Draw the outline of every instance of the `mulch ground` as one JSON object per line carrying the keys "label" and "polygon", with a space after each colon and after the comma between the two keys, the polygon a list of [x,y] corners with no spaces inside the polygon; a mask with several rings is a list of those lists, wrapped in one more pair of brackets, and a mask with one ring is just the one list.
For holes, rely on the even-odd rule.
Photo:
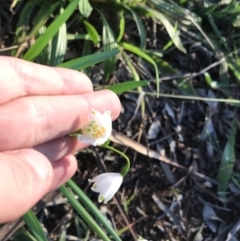
{"label": "mulch ground", "polygon": [[[224,147],[228,138],[233,117],[238,114],[232,107],[224,103],[177,99],[162,97],[158,98],[147,94],[131,93],[121,94],[122,111],[121,115],[113,124],[115,132],[122,135],[124,145],[120,145],[113,141],[112,144],[126,153],[131,161],[131,169],[118,193],[113,200],[106,205],[97,203],[97,194],[90,190],[88,179],[106,170],[111,171],[119,171],[124,161],[118,156],[101,148],[91,148],[78,154],[79,168],[73,179],[89,196],[99,207],[102,212],[117,230],[122,232],[122,240],[126,241],[137,240],[138,235],[152,241],[181,240],[200,240],[233,241],[240,239],[239,231],[240,225],[240,203],[239,199],[240,189],[232,179],[229,184],[226,198],[221,198],[217,193],[217,185],[216,178]],[[63,229],[67,229],[68,240],[79,240],[73,238],[78,235],[82,236],[82,240],[99,240],[76,215],[70,206],[62,196],[56,194],[55,203],[52,202],[52,197],[39,208],[38,216],[48,233],[51,240],[59,240],[59,236]],[[163,60],[167,61],[181,75],[197,73],[217,60],[206,49],[191,43],[186,44],[187,54],[183,54],[174,48],[163,56]],[[192,87],[199,96],[213,98],[224,98],[222,91],[210,89],[202,75],[181,80],[190,83]],[[156,89],[153,68],[147,63],[129,54],[129,55],[141,78],[150,82],[150,86],[144,87],[143,91],[153,93]],[[179,78],[175,78],[176,73],[165,72],[161,71],[160,78],[170,77],[161,82],[161,92],[167,94],[181,94],[177,85]],[[131,79],[131,74],[123,61],[119,60],[115,71],[111,77],[115,83]],[[163,29],[159,29],[156,35],[157,39],[151,39],[148,43],[148,49],[162,49],[169,39],[167,34]],[[2,30],[2,48],[11,46],[10,28]],[[102,83],[102,76],[99,72],[101,65],[94,69],[91,77],[95,84]],[[239,144],[235,143],[236,164],[234,168],[235,177],[239,179]],[[219,65],[208,72],[218,80],[219,74]],[[141,113],[141,107],[138,103],[139,97],[145,101],[145,112]],[[151,151],[159,153],[163,159],[147,154]],[[126,30],[126,35],[132,35],[132,28]],[[233,88],[232,92],[237,94],[237,90]],[[236,140],[238,140],[239,132],[237,131]],[[82,227],[80,235],[78,227]],[[132,146],[128,145],[130,138]],[[141,147],[136,143],[142,143]],[[146,25],[150,24],[146,21]]]}

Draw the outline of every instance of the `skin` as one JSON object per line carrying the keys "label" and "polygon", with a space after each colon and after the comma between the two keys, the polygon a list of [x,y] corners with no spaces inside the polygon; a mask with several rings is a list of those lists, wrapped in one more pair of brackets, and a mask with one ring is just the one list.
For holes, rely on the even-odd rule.
{"label": "skin", "polygon": [[1,206],[0,219],[0,223],[12,221],[20,217],[39,201],[42,197],[51,191],[56,189],[73,176],[77,168],[77,161],[72,153],[86,147],[86,144],[80,142],[75,139],[67,136],[87,124],[89,112],[93,109],[102,112],[106,110],[110,110],[112,114],[112,120],[116,119],[120,112],[120,103],[118,98],[113,92],[106,90],[94,92],[91,82],[85,75],[77,71],[60,68],[49,67],[27,62],[19,59],[8,57],[0,57],[0,135],[0,202]]}

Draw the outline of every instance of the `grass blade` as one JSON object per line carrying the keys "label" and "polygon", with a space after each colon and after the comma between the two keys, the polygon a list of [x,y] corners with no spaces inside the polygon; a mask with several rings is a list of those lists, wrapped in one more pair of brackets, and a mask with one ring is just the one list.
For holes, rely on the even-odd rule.
{"label": "grass blade", "polygon": [[119,29],[119,34],[117,38],[117,42],[121,41],[122,37],[123,38],[125,30],[125,19],[123,13],[120,14]]}
{"label": "grass blade", "polygon": [[221,197],[225,197],[227,188],[228,182],[232,174],[233,169],[235,162],[235,153],[234,149],[235,143],[235,131],[236,133],[235,121],[233,120],[231,129],[229,137],[225,147],[224,150],[222,158],[218,172],[217,177],[218,183],[219,181],[218,188],[218,192]]}
{"label": "grass blade", "polygon": [[84,205],[86,205],[96,218],[102,223],[105,228],[113,237],[116,241],[122,241],[116,232],[112,227],[107,220],[98,209],[94,204],[81,189],[77,186],[75,182],[70,179],[67,183],[67,184],[78,197],[79,195],[80,200],[82,201]]}
{"label": "grass blade", "polygon": [[175,31],[177,30],[175,28],[165,16],[165,15],[161,13],[158,11],[154,10],[150,8],[147,8],[147,10],[152,16],[160,21],[165,27],[170,37],[177,48],[184,53],[186,53],[186,50],[182,44],[180,37],[179,31]]}
{"label": "grass blade", "polygon": [[83,22],[88,33],[91,39],[95,45],[97,45],[100,39],[100,36],[99,36],[97,31],[93,25],[88,22],[89,21],[84,20]]}
{"label": "grass blade", "polygon": [[55,66],[63,62],[66,53],[67,47],[67,27],[65,23],[59,28],[59,30],[55,36],[53,38],[51,42],[51,49],[49,63],[50,66]]}
{"label": "grass blade", "polygon": [[153,59],[147,54],[140,49],[141,48],[136,47],[133,45],[123,42],[122,42],[118,44],[124,48],[124,49],[134,53],[139,56],[143,58],[153,65],[155,70],[156,81],[157,89],[157,97],[159,94],[160,90],[159,73],[157,65]]}
{"label": "grass blade", "polygon": [[[85,40],[83,44],[82,56],[87,56],[92,54],[92,46],[90,42],[91,41]],[[86,75],[91,76],[92,72],[92,68],[91,67],[87,67],[87,68],[82,69],[82,73],[83,71]]]}
{"label": "grass blade", "polygon": [[44,232],[38,220],[32,210],[29,210],[23,217],[23,219],[26,224],[29,228],[34,237],[39,241],[48,241]]}
{"label": "grass blade", "polygon": [[137,26],[140,39],[140,49],[145,49],[146,45],[146,31],[144,26],[142,22],[141,21],[141,20],[136,13],[136,12],[131,9],[131,8],[126,5],[123,6],[130,11],[134,19],[134,22],[135,20]]}
{"label": "grass blade", "polygon": [[18,235],[14,237],[13,241],[37,241],[29,232],[25,231],[25,232]]}
{"label": "grass blade", "polygon": [[77,70],[81,70],[91,66],[95,64],[103,61],[119,53],[119,50],[117,49],[114,50],[108,51],[94,54],[86,56],[71,60],[67,62],[61,64],[57,66],[59,67],[68,68]]}
{"label": "grass blade", "polygon": [[[118,47],[116,41],[114,34],[105,17],[102,12],[98,10],[98,11],[101,16],[103,22],[102,35],[102,41],[104,50],[107,51],[112,50]],[[104,61],[104,78],[107,82],[115,67],[116,61],[116,57],[114,56]]]}
{"label": "grass blade", "polygon": [[104,241],[110,241],[110,240],[107,236],[103,231],[101,227],[98,226],[98,225],[84,208],[75,198],[68,190],[65,186],[61,186],[60,189],[60,190],[68,200],[70,203],[79,214],[84,220],[92,229],[92,230],[96,232],[100,238]]}
{"label": "grass blade", "polygon": [[117,94],[121,94],[125,92],[129,91],[136,88],[148,85],[150,83],[147,81],[127,81],[127,82],[116,84],[105,88],[111,90]]}
{"label": "grass blade", "polygon": [[79,3],[79,9],[80,13],[84,16],[82,17],[88,18],[90,15],[93,9],[90,4],[88,0],[80,0]]}
{"label": "grass blade", "polygon": [[61,15],[60,15],[52,22],[43,35],[42,35],[38,38],[33,46],[27,51],[23,57],[23,59],[30,61],[33,61],[41,52],[47,45],[48,43],[54,36],[58,31],[60,27],[64,24],[71,15],[75,9],[78,4],[79,0],[73,0],[69,5],[64,11]]}
{"label": "grass blade", "polygon": [[[27,33],[26,26],[28,26],[29,25],[31,20],[30,20],[33,13],[34,12],[36,3],[31,2],[33,1],[28,1],[24,6],[18,19],[16,31],[15,29],[15,38],[14,42],[18,44],[23,42],[28,38],[26,37]],[[12,55],[13,57],[16,53],[16,51],[13,51]]]}
{"label": "grass blade", "polygon": [[59,5],[60,3],[58,2],[50,4],[48,3],[50,2],[44,2],[37,14],[33,21],[33,25],[34,25],[32,30],[31,31],[29,35],[30,38],[35,36],[40,28],[45,25],[45,24],[48,20],[51,15],[56,9]]}

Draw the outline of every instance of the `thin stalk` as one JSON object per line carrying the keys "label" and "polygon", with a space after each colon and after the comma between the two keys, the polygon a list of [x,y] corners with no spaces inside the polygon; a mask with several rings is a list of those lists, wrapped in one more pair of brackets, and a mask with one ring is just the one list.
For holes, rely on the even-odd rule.
{"label": "thin stalk", "polygon": [[104,147],[115,152],[125,158],[125,159],[127,163],[126,165],[121,168],[120,173],[123,177],[127,174],[130,168],[130,161],[129,159],[125,154],[118,150],[113,147],[107,145],[103,145],[103,147]]}

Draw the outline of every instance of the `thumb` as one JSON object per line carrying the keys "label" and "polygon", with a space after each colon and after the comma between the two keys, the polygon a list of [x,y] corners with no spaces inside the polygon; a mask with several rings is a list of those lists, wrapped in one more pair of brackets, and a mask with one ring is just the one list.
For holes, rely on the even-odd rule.
{"label": "thumb", "polygon": [[0,219],[0,223],[12,221],[18,218],[28,211],[33,206],[46,194],[66,182],[74,173],[76,169],[76,161],[75,157],[71,155],[63,158],[52,165],[50,161],[45,156],[38,152],[31,149],[24,149],[16,151],[0,153],[0,200],[1,206]]}

